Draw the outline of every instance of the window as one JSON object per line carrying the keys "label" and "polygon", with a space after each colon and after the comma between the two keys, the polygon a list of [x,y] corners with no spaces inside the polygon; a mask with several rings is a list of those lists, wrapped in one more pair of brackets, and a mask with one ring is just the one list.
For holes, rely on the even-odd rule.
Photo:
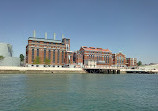
{"label": "window", "polygon": [[106,64],[107,62],[107,55],[106,57]]}
{"label": "window", "polygon": [[122,63],[121,59],[122,60],[120,55],[120,64]]}
{"label": "window", "polygon": [[53,50],[53,63],[55,63],[55,50]]}
{"label": "window", "polygon": [[39,49],[37,49],[37,57],[39,57]]}
{"label": "window", "polygon": [[34,62],[34,49],[32,49],[32,62]]}
{"label": "window", "polygon": [[119,63],[119,57],[117,57],[117,63]]}
{"label": "window", "polygon": [[58,50],[58,52],[57,63],[59,63],[60,57],[60,50]]}
{"label": "window", "polygon": [[62,51],[62,63],[64,63],[64,51]]}
{"label": "window", "polygon": [[109,62],[109,55],[108,57],[108,64]]}
{"label": "window", "polygon": [[49,50],[49,61],[51,58],[51,50]]}
{"label": "window", "polygon": [[44,49],[44,61],[46,58],[46,49]]}

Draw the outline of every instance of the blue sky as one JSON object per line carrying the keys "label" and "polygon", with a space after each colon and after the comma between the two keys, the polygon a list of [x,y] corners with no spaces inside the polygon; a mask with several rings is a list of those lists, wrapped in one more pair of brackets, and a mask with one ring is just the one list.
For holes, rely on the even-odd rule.
{"label": "blue sky", "polygon": [[144,63],[157,62],[158,64],[158,0],[0,0],[0,42],[9,43],[13,45],[14,55],[18,57],[20,53],[25,54],[25,49],[27,42],[28,37],[33,36],[33,31],[35,28],[37,37],[44,37],[44,33],[47,32],[49,39],[53,38],[54,31],[57,35],[56,38],[60,40],[62,33],[67,37],[71,39],[71,50],[73,51],[77,50],[82,46],[91,46],[96,47],[109,48],[114,54],[120,51],[126,55],[126,57],[134,57],[140,60]]}

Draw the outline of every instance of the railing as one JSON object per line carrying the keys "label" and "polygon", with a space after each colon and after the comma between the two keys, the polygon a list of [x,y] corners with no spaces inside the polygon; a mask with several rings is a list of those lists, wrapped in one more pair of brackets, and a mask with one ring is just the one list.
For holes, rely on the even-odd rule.
{"label": "railing", "polygon": [[85,68],[94,69],[126,69],[126,67],[121,67],[109,66],[85,66],[83,68],[87,69]]}

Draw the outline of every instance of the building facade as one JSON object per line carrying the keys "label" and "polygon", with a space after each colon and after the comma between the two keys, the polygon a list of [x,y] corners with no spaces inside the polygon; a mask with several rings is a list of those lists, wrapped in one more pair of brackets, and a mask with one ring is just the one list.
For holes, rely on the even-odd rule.
{"label": "building facade", "polygon": [[126,56],[120,52],[119,53],[113,54],[112,53],[113,63],[112,65],[116,67],[126,67]]}
{"label": "building facade", "polygon": [[73,53],[73,61],[76,65],[76,67],[83,67],[83,54],[82,56],[81,51],[77,51]]}
{"label": "building facade", "polygon": [[54,35],[54,39],[47,39],[47,36],[44,37],[46,38],[42,38],[30,37],[28,39],[28,45],[26,47],[26,66],[46,67],[61,67],[70,66],[73,62],[73,54],[70,50],[70,39],[64,38],[62,36],[62,40],[55,40],[55,36]]}
{"label": "building facade", "polygon": [[82,46],[79,51],[80,51],[80,52],[83,56],[83,65],[86,66],[94,67],[99,66],[111,66],[112,64],[112,52],[108,49],[104,49],[100,48],[90,47]]}
{"label": "building facade", "polygon": [[135,58],[126,58],[127,63],[127,67],[137,67],[137,59]]}

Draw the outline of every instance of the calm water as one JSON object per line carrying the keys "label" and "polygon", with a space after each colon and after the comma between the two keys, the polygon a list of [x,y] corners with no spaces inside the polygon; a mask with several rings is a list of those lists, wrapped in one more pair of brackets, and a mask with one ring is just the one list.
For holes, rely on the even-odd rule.
{"label": "calm water", "polygon": [[158,111],[158,75],[146,75],[140,74],[142,75],[133,74],[129,75],[129,74],[125,75],[121,74],[120,75],[86,74],[55,74],[51,75],[47,74],[35,75],[15,74],[13,75],[0,75],[0,111]]}

